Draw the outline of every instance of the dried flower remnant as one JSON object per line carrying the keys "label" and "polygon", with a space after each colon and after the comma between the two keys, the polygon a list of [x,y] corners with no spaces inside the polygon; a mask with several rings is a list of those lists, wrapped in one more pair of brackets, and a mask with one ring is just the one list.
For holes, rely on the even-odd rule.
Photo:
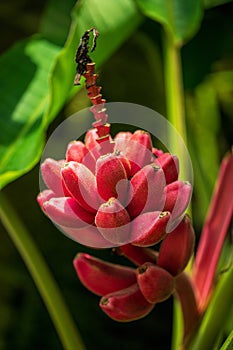
{"label": "dried flower remnant", "polygon": [[95,49],[96,45],[96,41],[98,37],[99,34],[96,28],[91,28],[85,32],[80,41],[80,45],[79,46],[76,54],[75,61],[77,63],[76,74],[74,82],[74,85],[80,85],[80,80],[81,76],[85,73],[86,69],[86,64],[92,62],[92,61],[88,54],[89,49],[88,42],[89,44],[90,34],[92,31],[94,36],[93,40],[93,44],[91,50],[92,53]]}

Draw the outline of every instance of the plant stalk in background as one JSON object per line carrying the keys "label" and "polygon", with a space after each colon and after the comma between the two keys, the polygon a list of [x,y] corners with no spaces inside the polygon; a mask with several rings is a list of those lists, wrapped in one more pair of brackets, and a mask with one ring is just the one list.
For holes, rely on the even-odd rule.
{"label": "plant stalk in background", "polygon": [[65,350],[85,350],[84,344],[80,335],[65,304],[64,300],[54,278],[51,274],[46,263],[38,250],[29,233],[14,210],[11,205],[2,192],[0,192],[0,216],[5,227],[11,238],[21,255],[34,281],[47,308],[59,336]]}

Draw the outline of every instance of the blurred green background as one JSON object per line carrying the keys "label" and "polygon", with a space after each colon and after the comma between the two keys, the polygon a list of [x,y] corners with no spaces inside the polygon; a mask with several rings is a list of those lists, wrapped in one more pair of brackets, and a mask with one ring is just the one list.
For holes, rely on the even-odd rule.
{"label": "blurred green background", "polygon": [[[207,210],[221,158],[232,145],[233,137],[233,26],[232,22],[233,4],[231,3],[206,9],[200,30],[182,49],[183,70],[188,134],[188,145],[194,166],[195,182],[193,205],[194,224],[198,237]],[[30,231],[55,276],[82,335],[88,350],[127,349],[154,349],[163,350],[170,349],[172,313],[172,299],[156,306],[152,313],[144,319],[127,324],[121,324],[111,320],[101,312],[98,306],[98,298],[84,288],[77,278],[71,262],[78,251],[84,251],[107,260],[127,264],[126,260],[112,254],[109,250],[103,251],[86,248],[62,235],[43,214],[37,204],[36,197],[39,191],[39,169],[37,165],[33,170],[6,187],[4,191],[20,215],[23,221]],[[22,260],[4,229],[0,223],[0,350],[35,350],[62,349],[48,313]],[[134,33],[100,69],[99,83],[103,88],[103,94],[107,101],[121,101],[132,102],[150,107],[165,115],[165,106],[161,33],[160,25],[146,18]],[[52,33],[51,27],[57,23],[61,33],[53,33],[54,41],[57,37],[66,39],[71,19],[70,12],[75,2],[74,0],[64,1],[9,0],[0,4],[1,46],[1,54],[19,40],[39,31],[43,28],[43,33]],[[49,129],[48,136],[62,120],[78,110],[88,106],[88,102],[85,90],[81,91],[73,97],[60,113]]]}

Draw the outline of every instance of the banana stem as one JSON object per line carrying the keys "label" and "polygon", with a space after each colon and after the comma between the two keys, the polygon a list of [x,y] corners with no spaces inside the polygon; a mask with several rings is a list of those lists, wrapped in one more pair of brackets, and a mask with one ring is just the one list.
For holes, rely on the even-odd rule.
{"label": "banana stem", "polygon": [[[166,102],[167,118],[170,122],[176,129],[183,139],[184,143],[187,144],[186,125],[185,119],[184,104],[184,95],[182,77],[182,68],[181,59],[180,48],[175,44],[171,34],[165,30],[163,44],[164,42],[164,74],[165,82]],[[171,133],[170,138],[170,146],[173,153],[178,155],[181,161],[180,172],[181,177],[188,178],[185,167],[182,167],[182,159],[184,159],[182,149],[174,138],[174,133]]]}
{"label": "banana stem", "polygon": [[190,279],[188,275],[184,272],[182,272],[176,279],[176,295],[180,302],[182,310],[184,329],[183,335],[184,339],[184,343],[190,336],[190,335],[194,329],[200,316],[198,311],[196,298],[195,295],[193,287]]}

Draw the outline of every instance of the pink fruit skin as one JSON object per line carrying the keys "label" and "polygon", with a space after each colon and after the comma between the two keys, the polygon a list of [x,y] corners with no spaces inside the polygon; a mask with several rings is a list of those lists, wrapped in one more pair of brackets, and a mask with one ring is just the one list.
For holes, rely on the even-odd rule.
{"label": "pink fruit skin", "polygon": [[161,245],[157,262],[159,266],[165,269],[169,272],[174,276],[179,275],[185,268],[192,254],[194,246],[195,239],[195,235],[190,220],[190,218],[186,215],[176,229],[168,234],[163,241]]}
{"label": "pink fruit skin", "polygon": [[161,240],[166,236],[166,226],[168,221],[170,217],[170,212],[148,212],[150,213],[145,213],[139,216],[133,220],[131,224],[132,240],[132,244],[138,246],[145,247],[153,245],[157,243]]}
{"label": "pink fruit skin", "polygon": [[153,308],[154,304],[149,303],[144,297],[141,292],[137,284],[133,284],[133,285],[125,289],[120,290],[120,291],[109,294],[101,298],[100,303],[101,308],[108,316],[117,321],[123,322],[127,322],[139,319],[146,316]]}
{"label": "pink fruit skin", "polygon": [[174,280],[173,276],[163,269],[153,264],[149,263],[145,263],[137,269],[137,281],[140,289],[142,293],[148,302],[152,303],[156,303],[164,301],[170,297],[174,290]]}
{"label": "pink fruit skin", "polygon": [[130,286],[136,282],[136,277],[135,270],[129,267],[126,267],[106,262],[91,256],[87,254],[79,253],[75,258],[73,263],[78,276],[82,283],[91,291],[96,294],[100,296],[124,289]]}

